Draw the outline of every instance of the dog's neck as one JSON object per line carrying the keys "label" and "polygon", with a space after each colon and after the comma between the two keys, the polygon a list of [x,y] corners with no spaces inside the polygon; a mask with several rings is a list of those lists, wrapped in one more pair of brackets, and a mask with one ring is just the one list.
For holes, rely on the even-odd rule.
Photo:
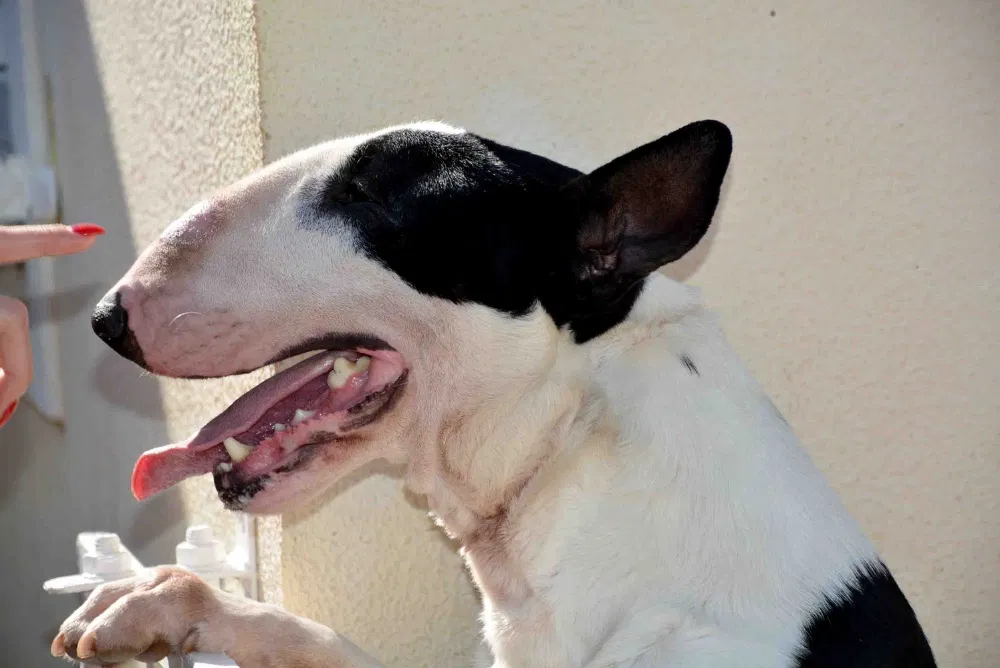
{"label": "dog's neck", "polygon": [[509,550],[508,539],[525,503],[545,487],[546,472],[567,454],[579,448],[591,431],[582,425],[593,418],[588,402],[588,384],[570,376],[559,378],[559,372],[551,371],[549,378],[498,399],[476,413],[475,418],[442,433],[440,466],[435,489],[427,496],[432,511],[446,532],[459,543],[482,592],[493,600],[522,601],[530,592],[524,572]]}
{"label": "dog's neck", "polygon": [[[668,323],[701,304],[697,291],[662,277],[650,279],[630,317],[608,334],[582,346],[574,343],[569,332],[548,331],[545,351],[539,358],[511,360],[510,364],[534,365],[532,373],[515,372],[509,377],[518,381],[489,385],[493,393],[482,394],[482,386],[461,396],[489,396],[475,407],[465,406],[446,413],[438,425],[436,442],[421,449],[431,451],[416,468],[411,460],[408,487],[425,495],[433,514],[449,535],[460,543],[481,589],[493,599],[515,600],[529,594],[518,565],[508,558],[506,539],[521,507],[547,484],[546,470],[566,468],[564,462],[597,439],[610,444],[617,439],[617,427],[597,380],[597,368],[628,352],[631,346],[658,335]],[[496,364],[492,361],[480,372],[471,372],[472,377],[495,375]]]}
{"label": "dog's neck", "polygon": [[[434,426],[433,478],[422,492],[447,530],[458,539],[477,531],[483,520],[503,514],[538,470],[562,449],[571,447],[582,404],[592,383],[587,372],[587,358],[566,332],[561,332],[539,311],[521,338],[487,346],[487,350],[477,358],[482,368],[469,365],[449,377],[450,390],[460,401],[442,408]],[[466,397],[476,397],[476,404],[466,403]]]}

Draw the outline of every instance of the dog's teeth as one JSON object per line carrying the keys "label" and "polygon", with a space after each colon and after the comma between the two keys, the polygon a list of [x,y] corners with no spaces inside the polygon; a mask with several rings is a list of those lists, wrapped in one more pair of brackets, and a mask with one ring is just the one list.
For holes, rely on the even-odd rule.
{"label": "dog's teeth", "polygon": [[220,473],[226,473],[231,472],[233,467],[231,462],[219,462],[216,467],[216,471]]}
{"label": "dog's teeth", "polygon": [[293,426],[301,423],[312,418],[316,413],[315,411],[309,411],[300,409],[296,409],[294,416],[291,423]]}
{"label": "dog's teeth", "polygon": [[350,378],[351,374],[349,373],[342,373],[335,368],[334,370],[330,371],[327,377],[327,384],[330,389],[335,390],[344,387]]}
{"label": "dog's teeth", "polygon": [[351,361],[343,357],[338,357],[334,362],[333,370],[330,371],[327,377],[327,384],[330,389],[339,389],[345,386],[353,373],[354,364]]}
{"label": "dog's teeth", "polygon": [[277,423],[273,425],[273,431],[276,432],[283,432],[287,430],[287,426],[281,423]]}
{"label": "dog's teeth", "polygon": [[223,445],[233,461],[234,462],[239,463],[245,460],[252,452],[254,448],[252,446],[248,446],[238,441],[232,437],[224,439]]}
{"label": "dog's teeth", "polygon": [[360,356],[357,361],[352,362],[346,358],[340,357],[335,360],[333,370],[328,373],[327,380],[327,384],[330,389],[339,389],[345,386],[352,376],[357,373],[363,373],[369,368],[371,360],[369,356]]}

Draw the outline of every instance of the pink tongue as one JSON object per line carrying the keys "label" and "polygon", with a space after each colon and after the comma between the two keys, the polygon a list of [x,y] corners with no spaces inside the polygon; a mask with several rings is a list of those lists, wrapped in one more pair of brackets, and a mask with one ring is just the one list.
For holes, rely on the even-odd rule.
{"label": "pink tongue", "polygon": [[272,405],[298,390],[314,378],[331,370],[335,359],[343,353],[330,352],[314,356],[266,380],[239,398],[217,417],[213,419],[185,442],[153,449],[140,456],[134,468],[131,484],[133,495],[141,501],[176,484],[187,478],[211,472],[218,463],[228,458],[221,444],[225,438],[242,433],[254,425]]}
{"label": "pink tongue", "polygon": [[229,458],[223,446],[200,451],[191,449],[184,444],[174,444],[152,449],[142,454],[137,461],[132,474],[131,487],[134,497],[141,501],[174,485],[190,477],[212,472],[217,464]]}

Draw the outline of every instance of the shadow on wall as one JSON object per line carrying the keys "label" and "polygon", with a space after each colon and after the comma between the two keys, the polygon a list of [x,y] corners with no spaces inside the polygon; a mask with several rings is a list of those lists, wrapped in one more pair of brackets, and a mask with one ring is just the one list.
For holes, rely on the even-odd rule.
{"label": "shadow on wall", "polygon": [[[44,579],[75,572],[75,535],[82,530],[116,531],[144,563],[171,563],[174,547],[183,538],[185,512],[177,489],[140,505],[130,496],[128,479],[139,452],[168,442],[159,384],[105,347],[91,332],[89,320],[92,307],[136,259],[136,248],[92,40],[83,2],[42,1],[37,4],[42,61],[50,75],[59,176],[64,222],[95,221],[109,231],[91,250],[80,256],[60,258],[55,266],[58,292],[50,297],[59,328],[60,361],[66,413],[64,430],[46,423],[32,407],[25,404],[0,434],[0,535],[4,536],[4,567],[0,574],[0,641],[4,665],[65,666],[62,661],[49,657],[48,646],[59,624],[80,602],[76,597],[47,595],[40,589]],[[22,272],[9,267],[0,274],[0,290],[16,296]]]}

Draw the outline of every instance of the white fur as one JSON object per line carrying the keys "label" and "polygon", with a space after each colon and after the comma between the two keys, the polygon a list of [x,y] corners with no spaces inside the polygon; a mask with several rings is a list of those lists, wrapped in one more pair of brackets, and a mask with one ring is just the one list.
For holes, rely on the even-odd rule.
{"label": "white fur", "polygon": [[[528,501],[511,528],[530,595],[510,606],[486,596],[484,622],[500,666],[787,666],[798,648],[805,624],[827,596],[835,600],[854,579],[855,570],[878,560],[873,548],[798,445],[792,433],[726,341],[714,317],[701,307],[696,291],[657,274],[650,282],[630,319],[585,347],[589,372],[615,425],[606,438],[595,438],[587,428],[578,430],[550,465],[557,482]],[[680,353],[690,356],[701,375],[694,376],[678,361]]]}

